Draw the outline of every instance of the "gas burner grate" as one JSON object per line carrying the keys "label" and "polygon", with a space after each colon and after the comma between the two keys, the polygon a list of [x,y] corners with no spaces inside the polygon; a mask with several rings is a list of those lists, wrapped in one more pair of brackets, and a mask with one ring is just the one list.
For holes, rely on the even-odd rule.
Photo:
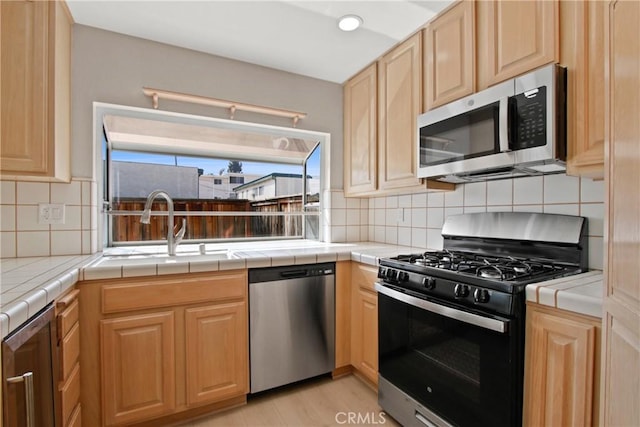
{"label": "gas burner grate", "polygon": [[566,268],[562,265],[525,258],[489,256],[465,252],[444,250],[440,251],[425,252],[420,254],[400,255],[392,259],[402,263],[412,264],[419,267],[442,269],[492,280],[503,281],[514,281],[527,279],[552,273],[560,273]]}

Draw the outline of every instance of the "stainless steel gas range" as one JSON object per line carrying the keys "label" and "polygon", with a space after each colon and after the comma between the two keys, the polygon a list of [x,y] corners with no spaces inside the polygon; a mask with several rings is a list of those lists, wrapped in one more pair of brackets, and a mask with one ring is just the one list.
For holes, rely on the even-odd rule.
{"label": "stainless steel gas range", "polygon": [[455,215],[447,218],[443,227],[444,250],[380,259],[376,288],[378,292],[379,352],[379,403],[383,409],[405,426],[521,426],[524,360],[525,285],[583,272],[587,269],[587,223],[584,217],[531,213],[496,212]]}

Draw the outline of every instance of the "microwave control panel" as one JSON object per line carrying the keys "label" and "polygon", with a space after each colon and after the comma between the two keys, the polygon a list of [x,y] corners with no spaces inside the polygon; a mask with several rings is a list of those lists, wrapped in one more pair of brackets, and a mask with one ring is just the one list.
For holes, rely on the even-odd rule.
{"label": "microwave control panel", "polygon": [[540,146],[545,146],[547,139],[547,131],[546,127],[547,119],[547,90],[546,86],[542,86],[535,89],[513,96],[509,98],[509,108],[511,131],[509,144],[511,150],[516,150]]}

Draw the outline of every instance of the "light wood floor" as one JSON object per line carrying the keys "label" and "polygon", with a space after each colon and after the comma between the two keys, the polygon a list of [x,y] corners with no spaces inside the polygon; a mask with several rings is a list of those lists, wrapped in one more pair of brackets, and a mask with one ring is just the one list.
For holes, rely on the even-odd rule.
{"label": "light wood floor", "polygon": [[186,423],[182,427],[247,426],[293,426],[297,427],[336,426],[374,425],[388,427],[400,426],[378,406],[376,393],[352,374],[338,379],[322,378],[262,393],[256,396],[250,396],[247,405]]}

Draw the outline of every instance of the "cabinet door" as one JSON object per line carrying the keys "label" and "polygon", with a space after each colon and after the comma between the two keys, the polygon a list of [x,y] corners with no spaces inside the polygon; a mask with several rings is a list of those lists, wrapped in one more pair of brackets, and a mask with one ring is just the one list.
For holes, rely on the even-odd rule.
{"label": "cabinet door", "polygon": [[604,175],[604,66],[604,19],[605,5],[599,1],[582,1],[580,2],[562,2],[560,10],[561,18],[561,64],[566,67],[568,72],[567,85],[567,174],[602,179]]}
{"label": "cabinet door", "polygon": [[640,255],[640,223],[638,219],[640,208],[640,123],[638,115],[640,108],[640,38],[637,33],[640,20],[640,1],[612,1],[607,6],[605,21],[605,65],[606,115],[605,130],[608,165],[606,173],[607,193],[607,228],[605,232],[606,255],[605,268],[606,287],[603,304],[604,349],[603,354],[603,395],[604,401],[601,424],[608,426],[640,426],[640,406],[638,402],[640,393],[640,277],[638,266]]}
{"label": "cabinet door", "polygon": [[383,57],[378,64],[378,94],[379,98],[378,111],[378,177],[380,190],[414,187],[421,183],[417,176],[417,117],[422,107],[422,56],[421,52],[422,36],[418,33],[408,39]]}
{"label": "cabinet door", "polygon": [[478,47],[478,86],[482,89],[547,64],[558,60],[559,21],[558,16],[559,1],[555,0],[538,0],[496,1],[482,1],[477,3]]}
{"label": "cabinet door", "polygon": [[102,374],[103,420],[106,425],[121,425],[148,420],[172,411],[175,406],[175,364],[174,315],[173,311],[137,315],[100,321],[102,361]]}
{"label": "cabinet door", "polygon": [[352,298],[351,345],[351,364],[362,374],[374,384],[378,384],[378,331],[377,294],[373,289],[377,274],[377,268],[359,264],[352,264]]}
{"label": "cabinet door", "polygon": [[185,309],[186,365],[187,402],[189,406],[213,402],[245,394],[248,390],[248,343],[246,306],[244,302],[232,303]]}
{"label": "cabinet door", "polygon": [[592,425],[592,404],[594,396],[594,368],[596,328],[593,324],[530,309],[527,314],[527,326],[526,337],[527,341],[525,385],[524,424],[530,426],[585,426]]}
{"label": "cabinet door", "polygon": [[36,174],[42,174],[48,171],[53,153],[49,144],[48,113],[50,107],[48,95],[50,84],[48,69],[49,17],[49,2],[19,0],[21,1],[0,1],[1,32],[0,37],[1,60],[0,85],[0,142],[1,146],[0,169],[4,173],[24,172]]}
{"label": "cabinet door", "polygon": [[376,109],[377,103],[377,73],[376,64],[373,64],[347,82],[344,87],[344,189],[347,196],[369,193],[376,190],[377,182],[376,156],[377,150],[377,113]]}
{"label": "cabinet door", "polygon": [[475,88],[475,2],[466,0],[460,2],[455,6],[430,22],[424,32],[424,95],[425,111],[473,93]]}
{"label": "cabinet door", "polygon": [[71,42],[72,20],[65,3],[61,1],[18,1],[0,1],[0,42],[1,46],[0,73],[0,173],[3,178],[55,181],[70,181],[70,132]]}

